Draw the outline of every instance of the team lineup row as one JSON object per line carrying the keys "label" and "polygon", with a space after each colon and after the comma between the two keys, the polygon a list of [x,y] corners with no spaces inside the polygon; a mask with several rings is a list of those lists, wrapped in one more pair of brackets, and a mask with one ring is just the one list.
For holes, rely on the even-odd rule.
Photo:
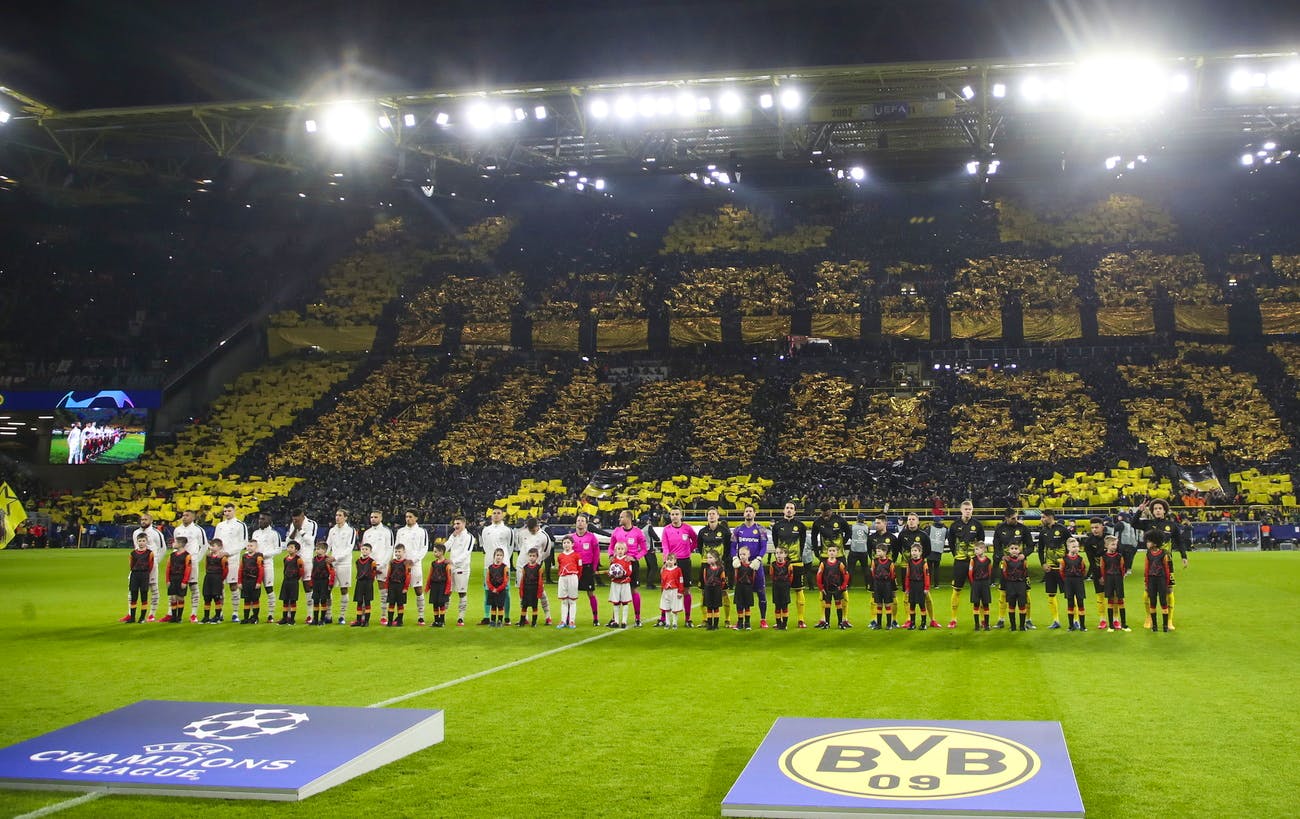
{"label": "team lineup row", "polygon": [[[995,529],[990,558],[982,524],[967,501],[939,545],[912,514],[897,532],[888,531],[886,515],[878,515],[866,536],[826,508],[810,528],[795,518],[793,503],[770,528],[756,523],[754,507],[745,508],[745,523],[731,530],[712,509],[699,531],[682,522],[679,509],[659,534],[663,559],[659,626],[675,628],[678,611],[692,628],[692,555],[704,554],[698,585],[703,590],[706,628],[717,628],[721,610],[729,627],[734,593],[737,628],[749,629],[749,611],[757,597],[761,628],[767,628],[767,578],[771,576],[776,629],[787,629],[790,603],[796,603],[798,628],[805,628],[806,589],[816,588],[824,606],[818,628],[828,628],[833,607],[840,627],[848,629],[847,599],[855,564],[860,564],[876,610],[872,628],[899,627],[895,614],[910,613],[905,628],[938,627],[931,592],[945,550],[954,556],[950,628],[956,628],[961,590],[970,583],[975,630],[988,629],[992,583],[999,587],[999,629],[1010,611],[1012,630],[1030,629],[1028,556],[1036,543],[1013,509]],[[383,625],[403,625],[407,591],[414,590],[419,624],[425,624],[426,590],[434,608],[433,626],[444,626],[451,595],[458,596],[457,625],[464,625],[472,552],[477,542],[458,516],[446,541],[435,545],[428,573],[429,536],[412,511],[395,535],[373,511],[354,567],[352,557],[358,538],[341,509],[325,539],[316,540],[316,526],[297,509],[285,540],[262,514],[251,536],[228,505],[211,541],[187,511],[175,530],[166,573],[170,610],[162,621],[181,622],[187,591],[191,602],[190,622],[197,622],[200,586],[196,567],[203,565],[204,623],[221,621],[226,589],[232,594],[232,622],[256,623],[265,591],[269,621],[274,623],[276,558],[282,554],[281,625],[295,623],[300,584],[312,595],[312,625],[346,621],[333,616],[333,587],[341,588],[340,611],[345,615],[352,591],[358,608],[354,626],[367,626],[377,585]],[[523,611],[517,624],[536,623],[539,603],[550,625],[550,608],[543,581],[544,563],[560,566],[561,627],[575,627],[577,591],[586,592],[597,625],[596,575],[608,575],[614,615],[607,626],[626,627],[628,604],[641,626],[640,570],[643,562],[651,579],[656,563],[645,532],[635,527],[626,509],[608,540],[608,570],[601,571],[600,541],[581,515],[556,553],[551,536],[531,517],[519,531],[506,526],[498,508],[477,540],[484,552],[484,626],[510,622],[512,573]],[[1060,628],[1058,594],[1066,595],[1070,630],[1085,629],[1084,581],[1092,580],[1101,628],[1127,629],[1123,579],[1133,568],[1137,548],[1106,532],[1101,518],[1091,520],[1088,534],[1079,539],[1045,509],[1036,544],[1054,628]],[[1138,516],[1147,543],[1144,602],[1153,629],[1158,607],[1164,631],[1172,630],[1173,550],[1187,563],[1185,547],[1163,501],[1153,501],[1149,517]],[[158,568],[167,544],[148,516],[142,516],[132,552],[127,622],[153,621],[158,601]],[[309,565],[298,550],[309,544],[315,549]],[[226,551],[226,542],[244,546]]]}

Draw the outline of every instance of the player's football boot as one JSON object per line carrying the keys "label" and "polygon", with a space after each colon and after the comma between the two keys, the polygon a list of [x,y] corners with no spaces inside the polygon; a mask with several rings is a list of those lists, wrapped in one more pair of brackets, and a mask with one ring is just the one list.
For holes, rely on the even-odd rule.
{"label": "player's football boot", "polygon": [[135,621],[135,617],[129,614],[119,619],[118,622],[123,623],[130,623]]}
{"label": "player's football boot", "polygon": [[763,629],[767,629],[768,627],[768,622],[764,619],[760,619],[760,628]]}
{"label": "player's football boot", "polygon": [[1061,628],[1059,621],[1054,621],[1048,626],[1048,630],[1057,630]]}
{"label": "player's football boot", "polygon": [[993,628],[998,629],[1004,629],[1006,626],[1005,620],[1003,618],[999,618],[994,625]]}
{"label": "player's football boot", "polygon": [[947,627],[950,629],[954,629],[957,628],[957,621],[954,619],[949,622]]}

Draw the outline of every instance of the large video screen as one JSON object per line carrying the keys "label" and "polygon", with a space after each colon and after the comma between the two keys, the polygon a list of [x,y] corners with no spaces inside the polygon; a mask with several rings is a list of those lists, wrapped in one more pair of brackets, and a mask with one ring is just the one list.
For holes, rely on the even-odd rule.
{"label": "large video screen", "polygon": [[139,459],[144,452],[148,419],[148,410],[127,407],[119,408],[88,407],[75,409],[61,409],[54,411],[49,460],[50,464],[125,464]]}

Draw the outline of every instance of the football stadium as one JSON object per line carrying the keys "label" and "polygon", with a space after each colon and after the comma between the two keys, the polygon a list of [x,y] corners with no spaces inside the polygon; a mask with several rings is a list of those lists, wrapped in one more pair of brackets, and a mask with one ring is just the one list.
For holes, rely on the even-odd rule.
{"label": "football stadium", "polygon": [[1300,11],[1270,4],[935,2],[531,4],[130,4],[64,3],[18,15],[0,52],[0,639],[11,695],[0,708],[0,816],[741,816],[1016,817],[1283,816],[1296,812],[1286,782],[1300,646],[1290,615],[1300,574]]}

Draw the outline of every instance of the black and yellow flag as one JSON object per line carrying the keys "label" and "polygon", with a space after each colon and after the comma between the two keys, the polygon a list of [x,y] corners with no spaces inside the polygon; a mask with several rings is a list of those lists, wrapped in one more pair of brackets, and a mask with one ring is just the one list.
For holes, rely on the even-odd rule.
{"label": "black and yellow flag", "polygon": [[0,549],[4,549],[12,541],[16,529],[27,520],[27,516],[20,500],[10,486],[6,483],[0,483]]}

